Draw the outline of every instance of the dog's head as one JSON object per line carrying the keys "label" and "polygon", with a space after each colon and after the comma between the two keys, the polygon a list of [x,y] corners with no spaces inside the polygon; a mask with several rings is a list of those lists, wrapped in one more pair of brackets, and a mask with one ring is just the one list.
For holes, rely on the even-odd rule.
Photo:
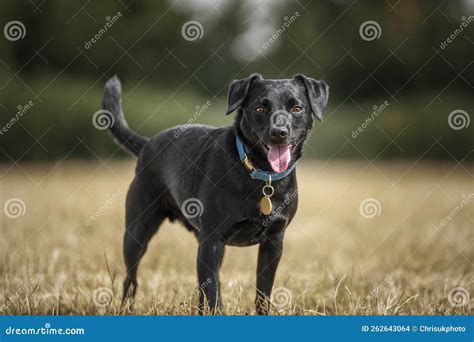
{"label": "dog's head", "polygon": [[301,75],[296,75],[291,79],[265,80],[258,74],[254,74],[249,77],[241,80],[236,80],[231,83],[229,90],[227,115],[238,109],[237,126],[246,139],[258,153],[266,155],[269,164],[275,172],[284,172],[288,167],[290,161],[298,159],[301,155],[302,146],[314,123],[314,117],[321,120],[328,98],[328,86],[324,81],[320,81]]}

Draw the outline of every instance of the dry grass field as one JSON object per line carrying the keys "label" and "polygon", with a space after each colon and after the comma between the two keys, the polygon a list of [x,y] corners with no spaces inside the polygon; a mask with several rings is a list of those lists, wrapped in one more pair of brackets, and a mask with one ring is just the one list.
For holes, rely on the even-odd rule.
{"label": "dry grass field", "polygon": [[[411,314],[445,315],[450,314],[469,315],[473,308],[472,291],[474,287],[474,176],[474,165],[401,162],[380,163],[305,161],[298,166],[300,201],[298,214],[286,233],[284,254],[276,277],[272,314],[320,315]],[[134,170],[134,161],[104,163],[68,162],[60,164],[0,165],[0,172],[0,256],[0,296],[1,314],[111,314],[183,315],[196,314],[195,265],[197,246],[194,236],[178,225],[166,222],[150,245],[139,270],[139,288],[134,310],[120,307],[123,275],[122,246],[125,195]],[[254,314],[253,304],[257,247],[239,248],[227,248],[221,275],[225,314]]]}

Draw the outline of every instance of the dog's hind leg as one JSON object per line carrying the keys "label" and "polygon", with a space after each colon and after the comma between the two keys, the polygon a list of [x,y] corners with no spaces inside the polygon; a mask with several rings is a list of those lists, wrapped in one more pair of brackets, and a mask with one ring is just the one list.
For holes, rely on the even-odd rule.
{"label": "dog's hind leg", "polygon": [[124,239],[124,245],[123,249],[126,268],[126,277],[124,282],[123,303],[128,299],[133,299],[135,295],[137,287],[137,271],[139,263],[147,248],[149,242],[152,237],[157,231],[165,216],[163,212],[159,210],[158,205],[159,199],[151,193],[149,189],[139,179],[135,178],[131,185],[127,196],[126,211],[126,229]]}

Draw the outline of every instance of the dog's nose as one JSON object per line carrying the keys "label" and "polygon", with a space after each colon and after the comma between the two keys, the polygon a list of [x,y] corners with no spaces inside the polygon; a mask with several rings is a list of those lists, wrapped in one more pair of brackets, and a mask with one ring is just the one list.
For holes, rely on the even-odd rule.
{"label": "dog's nose", "polygon": [[270,131],[270,135],[273,137],[280,138],[285,138],[288,134],[288,129],[285,127],[272,127]]}

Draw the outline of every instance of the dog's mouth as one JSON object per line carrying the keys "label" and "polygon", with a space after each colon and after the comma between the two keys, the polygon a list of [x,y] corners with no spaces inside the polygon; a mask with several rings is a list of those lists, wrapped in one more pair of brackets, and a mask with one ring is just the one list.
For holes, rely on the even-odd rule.
{"label": "dog's mouth", "polygon": [[267,159],[270,165],[274,172],[280,173],[285,171],[288,167],[291,160],[291,151],[292,145],[280,144],[282,145],[270,145],[266,146],[268,150],[267,155]]}

